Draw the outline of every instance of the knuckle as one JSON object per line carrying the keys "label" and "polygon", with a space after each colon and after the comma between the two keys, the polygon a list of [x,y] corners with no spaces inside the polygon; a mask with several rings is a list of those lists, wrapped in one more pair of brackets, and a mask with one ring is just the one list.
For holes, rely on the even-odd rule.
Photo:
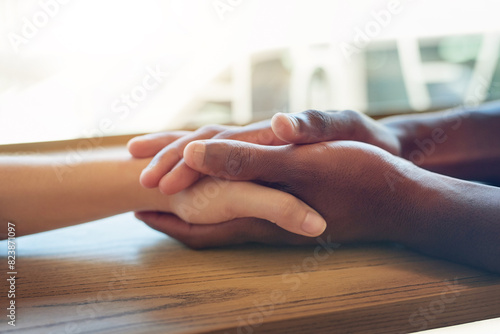
{"label": "knuckle", "polygon": [[329,134],[332,128],[332,124],[331,119],[329,114],[321,111],[315,110],[308,110],[304,112],[307,120],[308,129],[307,134],[310,140],[314,141],[323,139],[325,135]]}
{"label": "knuckle", "polygon": [[[223,221],[228,221],[233,219],[237,217],[236,206],[232,201],[226,199],[226,200],[221,201],[221,205],[218,209],[222,218]],[[231,194],[236,192],[239,190],[236,186],[235,188],[235,184],[236,183],[230,182],[225,190],[225,194]]]}
{"label": "knuckle", "polygon": [[[189,143],[185,143],[175,142],[177,143],[173,143],[167,152],[172,152],[168,154],[172,154],[175,155],[178,160],[182,159],[184,154],[184,149],[187,145]],[[165,153],[163,158],[165,159]]]}
{"label": "knuckle", "polygon": [[315,128],[323,132],[324,131],[329,128],[330,122],[330,118],[328,114],[324,112],[316,110],[307,110],[305,113],[310,124]]}
{"label": "knuckle", "polygon": [[235,131],[233,130],[226,129],[216,134],[213,138],[214,139],[228,139],[232,137],[235,133]]}
{"label": "knuckle", "polygon": [[359,138],[362,133],[363,115],[359,112],[351,110],[344,110],[340,112],[344,121],[343,123],[343,127],[342,131],[345,135],[346,139],[355,138],[359,140],[363,138]]}
{"label": "knuckle", "polygon": [[358,119],[360,115],[359,112],[353,110],[347,109],[339,112],[345,117],[353,119]]}
{"label": "knuckle", "polygon": [[201,127],[191,136],[184,138],[178,140],[172,144],[172,148],[174,149],[177,156],[180,160],[183,156],[185,147],[191,142],[199,139],[203,139],[207,137],[212,137],[225,130],[224,126],[216,124],[212,124],[210,125],[206,125]]}
{"label": "knuckle", "polygon": [[235,219],[236,217],[235,211],[233,205],[230,204],[232,203],[227,202],[220,208],[221,212],[221,216],[224,221],[227,221]]}
{"label": "knuckle", "polygon": [[[332,151],[330,147],[330,143],[324,142],[320,142],[312,145],[302,146],[297,147],[294,153],[290,158],[293,163],[293,169],[287,171],[291,176],[294,185],[299,188],[303,187],[309,184],[313,181],[315,182],[321,179],[321,173],[331,168],[331,164],[335,159],[331,160]],[[296,193],[293,190],[292,193]]]}
{"label": "knuckle", "polygon": [[209,124],[211,125],[206,125],[202,127],[198,130],[199,133],[206,134],[217,134],[226,130],[227,129],[223,126],[218,124]]}
{"label": "knuckle", "polygon": [[287,221],[290,219],[294,218],[296,215],[296,209],[299,205],[297,200],[291,195],[286,194],[283,197],[275,207],[276,212],[275,213],[277,217],[282,217],[286,219]]}
{"label": "knuckle", "polygon": [[226,171],[230,176],[237,176],[245,169],[250,165],[253,158],[253,153],[251,148],[243,145],[235,145],[230,147],[230,149],[227,155],[225,163]]}
{"label": "knuckle", "polygon": [[185,131],[174,131],[170,133],[169,132],[168,138],[169,136],[169,140],[176,140],[185,136],[191,134],[191,132]]}
{"label": "knuckle", "polygon": [[344,119],[351,124],[352,127],[354,127],[363,121],[362,114],[359,112],[351,110],[342,110],[341,113]]}

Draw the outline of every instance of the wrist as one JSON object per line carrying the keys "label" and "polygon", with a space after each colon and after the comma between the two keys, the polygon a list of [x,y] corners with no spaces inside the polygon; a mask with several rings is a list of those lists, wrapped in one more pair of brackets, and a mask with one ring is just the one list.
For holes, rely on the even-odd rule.
{"label": "wrist", "polygon": [[414,122],[408,120],[408,118],[404,116],[395,116],[386,118],[380,120],[380,123],[384,125],[387,130],[395,137],[399,145],[399,156],[407,160],[411,160],[409,158],[412,148],[414,144],[413,142],[418,131],[416,131]]}
{"label": "wrist", "polygon": [[395,224],[395,228],[392,241],[412,246],[418,243],[422,238],[429,237],[427,227],[435,217],[436,213],[436,207],[442,206],[442,190],[437,185],[441,182],[438,175],[427,171],[412,164],[405,175],[398,192],[398,197],[400,200],[400,211]]}
{"label": "wrist", "polygon": [[437,175],[418,167],[411,163],[401,158],[394,158],[391,168],[383,171],[386,192],[386,196],[379,196],[377,207],[383,208],[382,216],[382,225],[377,227],[379,235],[378,239],[406,244],[410,241],[414,239],[414,233],[418,232],[421,226],[421,222],[428,220],[427,215],[432,213],[436,204],[436,200],[440,195],[440,189],[435,187],[440,181],[435,179]]}
{"label": "wrist", "polygon": [[360,164],[370,166],[370,173],[367,179],[360,179],[361,183],[353,183],[353,187],[362,191],[357,197],[364,200],[362,208],[355,220],[361,223],[355,233],[356,239],[370,241],[385,241],[400,242],[405,239],[408,229],[408,224],[415,220],[414,211],[420,199],[424,197],[425,188],[420,181],[425,178],[428,172],[401,158],[391,155],[384,151],[380,151],[376,155],[366,155],[367,161],[357,159]]}

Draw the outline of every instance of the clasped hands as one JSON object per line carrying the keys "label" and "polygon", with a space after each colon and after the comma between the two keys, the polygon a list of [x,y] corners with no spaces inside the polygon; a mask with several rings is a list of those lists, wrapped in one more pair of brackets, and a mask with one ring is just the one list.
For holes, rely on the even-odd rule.
{"label": "clasped hands", "polygon": [[[419,191],[423,170],[398,156],[401,150],[396,131],[360,113],[352,111],[324,112],[311,110],[298,114],[276,114],[273,119],[243,127],[207,126],[193,132],[169,132],[145,135],[132,139],[127,147],[135,158],[155,157],[141,175],[140,182],[146,188],[158,187],[163,194],[175,195],[172,213],[156,212],[136,212],[136,217],[155,229],[165,233],[193,248],[200,248],[250,242],[274,244],[315,244],[315,236],[328,235],[335,242],[398,240],[401,234],[400,223],[409,217],[414,207],[422,204],[413,194]],[[219,210],[226,221],[204,221],[207,210]]]}

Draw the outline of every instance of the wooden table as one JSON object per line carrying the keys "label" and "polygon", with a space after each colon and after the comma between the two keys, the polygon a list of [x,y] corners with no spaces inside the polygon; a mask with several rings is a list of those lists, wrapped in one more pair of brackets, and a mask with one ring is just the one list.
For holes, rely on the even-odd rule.
{"label": "wooden table", "polygon": [[190,250],[177,242],[145,226],[129,213],[100,221],[17,239],[16,328],[8,326],[6,318],[6,241],[0,242],[2,256],[1,333],[42,333],[320,333],[397,333],[410,332],[500,316],[500,277],[470,268],[423,256],[395,245],[365,245],[333,247],[317,249],[313,247],[268,247],[256,245],[199,251]]}

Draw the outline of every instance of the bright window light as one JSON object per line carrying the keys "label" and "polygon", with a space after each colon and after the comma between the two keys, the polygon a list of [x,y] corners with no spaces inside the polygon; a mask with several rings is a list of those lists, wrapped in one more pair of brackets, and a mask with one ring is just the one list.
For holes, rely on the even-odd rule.
{"label": "bright window light", "polygon": [[[322,108],[331,104],[331,109],[350,108],[376,112],[406,108],[418,110],[435,105],[436,101],[432,94],[433,85],[444,77],[424,77],[436,73],[429,68],[439,68],[447,79],[459,81],[479,71],[494,73],[496,64],[485,65],[480,69],[463,67],[478,57],[487,44],[493,51],[496,42],[492,36],[500,31],[498,16],[499,3],[495,0],[456,1],[434,0],[354,0],[177,0],[109,1],[41,0],[0,0],[0,144],[46,141],[147,132],[201,125],[208,122],[245,123],[278,110],[297,112],[315,103]],[[417,49],[426,53],[425,44],[405,41],[467,35],[471,44],[458,40],[446,40],[435,45],[443,59],[422,66],[425,83],[411,87],[415,73],[406,69]],[[403,68],[397,73],[406,83],[406,90],[401,98],[377,89],[392,79],[380,76],[389,73],[387,59],[399,59],[403,53],[408,57],[397,61]],[[279,101],[266,103],[266,88],[282,91]],[[352,61],[346,58],[346,46],[355,48]],[[457,82],[453,89],[459,94],[466,86],[465,80],[462,88]],[[495,76],[484,74],[490,85]],[[358,88],[341,91],[340,85]],[[455,64],[449,66],[439,65],[443,60]],[[278,73],[272,78],[264,77],[268,73]]]}

